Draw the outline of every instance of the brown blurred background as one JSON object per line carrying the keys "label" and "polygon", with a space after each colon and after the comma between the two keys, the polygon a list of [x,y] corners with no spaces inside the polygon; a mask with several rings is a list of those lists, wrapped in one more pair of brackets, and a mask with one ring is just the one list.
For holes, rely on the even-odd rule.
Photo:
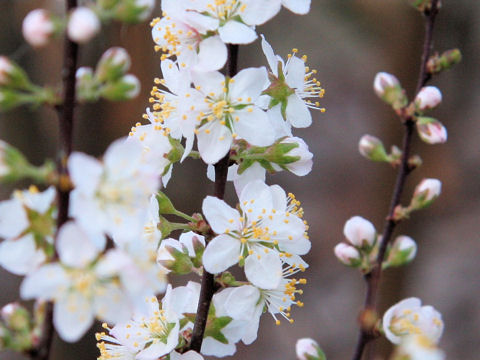
{"label": "brown blurred background", "polygon": [[[305,138],[315,156],[314,169],[308,177],[300,178],[284,173],[268,178],[269,183],[278,183],[302,200],[311,229],[312,250],[306,260],[312,265],[306,274],[309,282],[304,288],[304,309],[294,309],[295,324],[276,327],[268,315],[263,317],[258,340],[249,347],[241,345],[234,358],[293,359],[295,339],[306,336],[316,338],[331,359],[350,359],[357,334],[356,317],[363,301],[364,287],[360,274],[339,264],[331,250],[342,238],[343,223],[350,217],[357,214],[370,219],[380,230],[387,210],[395,174],[387,165],[367,162],[357,152],[358,139],[366,133],[381,137],[386,145],[399,144],[403,130],[395,116],[372,92],[372,81],[378,71],[394,72],[411,95],[416,83],[423,32],[422,17],[403,0],[312,0],[312,10],[308,16],[296,16],[284,10],[274,19],[257,30],[264,33],[278,54],[286,55],[293,46],[309,56],[308,65],[319,70],[319,77],[327,91],[322,104],[328,109],[325,114],[315,113],[313,127],[295,133]],[[478,360],[480,327],[479,286],[480,256],[480,141],[479,118],[480,89],[478,85],[480,37],[480,2],[469,0],[445,0],[435,31],[435,48],[440,51],[459,46],[464,56],[463,63],[432,81],[443,91],[444,101],[434,113],[449,129],[449,141],[444,145],[428,146],[415,139],[414,150],[424,159],[424,165],[409,178],[404,201],[407,202],[414,185],[424,177],[439,178],[443,183],[443,192],[440,199],[429,209],[415,214],[412,219],[398,227],[396,234],[407,234],[419,242],[417,259],[408,267],[387,272],[382,281],[381,310],[406,297],[415,296],[434,306],[443,314],[446,328],[441,344],[450,359]],[[142,80],[143,88],[139,98],[125,103],[100,103],[81,107],[77,113],[75,149],[99,156],[113,139],[126,135],[133,124],[139,120],[148,102],[148,94],[154,77],[159,75],[159,58],[154,53],[148,25],[126,26],[113,24],[104,28],[103,33],[81,51],[80,65],[94,66],[100,55],[110,46],[123,46],[133,55],[133,72]],[[63,0],[0,0],[0,54],[11,56],[25,68],[37,83],[58,84],[61,59],[60,40],[45,49],[34,51],[25,44],[20,33],[22,19],[32,9],[43,6],[61,14],[63,7]],[[54,157],[57,138],[57,119],[53,111],[20,109],[0,115],[0,138],[20,148],[34,163],[41,163],[45,157]],[[205,165],[187,160],[182,166],[175,166],[173,178],[167,190],[177,207],[187,212],[198,211],[204,196],[212,191],[212,186],[205,177]],[[67,345],[56,339],[53,359],[94,359],[97,355],[93,335],[87,335],[79,344]],[[17,299],[20,279],[1,270],[0,306]],[[240,48],[241,67],[266,65],[258,43]],[[388,353],[389,345],[381,339],[376,345],[380,353]],[[23,358],[9,353],[0,353],[0,359],[16,360]],[[8,197],[12,188],[2,187],[1,198]],[[233,187],[229,186],[227,199],[234,200]]]}

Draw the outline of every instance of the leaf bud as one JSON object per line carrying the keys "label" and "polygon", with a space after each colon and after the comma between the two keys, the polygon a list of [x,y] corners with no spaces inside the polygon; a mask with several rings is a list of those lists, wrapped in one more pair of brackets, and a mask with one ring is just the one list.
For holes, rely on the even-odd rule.
{"label": "leaf bud", "polygon": [[396,267],[404,265],[408,263],[414,259],[417,252],[417,245],[415,241],[410,237],[403,235],[397,237],[393,243],[389,251],[387,259],[383,267]]}
{"label": "leaf bud", "polygon": [[348,220],[345,224],[344,229],[344,234],[348,241],[353,245],[358,248],[370,248],[375,244],[376,240],[376,232],[375,228],[371,222],[359,216],[354,216]]}
{"label": "leaf bud", "polygon": [[428,207],[440,195],[441,191],[441,182],[437,179],[426,178],[422,180],[415,189],[411,203],[409,207],[412,210],[416,210]]}
{"label": "leaf bud", "polygon": [[101,25],[100,21],[94,11],[87,7],[76,7],[71,13],[68,22],[67,29],[67,33],[70,40],[79,43],[85,43],[92,39],[100,31]]}
{"label": "leaf bud", "polygon": [[379,97],[384,101],[395,109],[399,109],[407,105],[407,99],[398,79],[394,75],[384,72],[380,72],[375,76],[374,83],[374,90],[378,97]]}
{"label": "leaf bud", "polygon": [[429,117],[418,117],[416,122],[416,126],[418,134],[423,141],[429,144],[434,144],[445,143],[447,140],[447,131],[441,122],[433,118]]}
{"label": "leaf bud", "polygon": [[334,251],[335,255],[339,261],[345,265],[353,267],[358,267],[361,263],[361,257],[359,251],[354,247],[350,245],[344,243],[340,243],[335,246]]}
{"label": "leaf bud", "polygon": [[417,107],[421,111],[428,110],[434,108],[440,104],[442,100],[442,95],[440,91],[437,87],[433,86],[426,86],[421,89],[417,95],[414,101]]}
{"label": "leaf bud", "polygon": [[128,71],[131,65],[131,61],[130,57],[128,53],[124,48],[118,47],[112,47],[105,52],[100,59],[97,66],[96,72],[96,76],[98,80],[102,82],[119,80],[117,79],[121,78]]}
{"label": "leaf bud", "polygon": [[54,36],[55,30],[55,25],[51,15],[47,10],[41,9],[36,9],[27,14],[23,21],[22,28],[22,32],[25,39],[31,46],[36,47],[42,47],[48,44],[49,40]]}
{"label": "leaf bud", "polygon": [[383,144],[379,139],[373,136],[369,135],[364,135],[360,140],[358,145],[360,154],[366,158],[373,161],[377,161],[386,162],[390,161],[388,154],[387,154]]}
{"label": "leaf bud", "polygon": [[436,54],[431,57],[430,58],[427,63],[427,71],[431,74],[437,74],[444,70],[448,70],[449,69],[458,63],[462,60],[462,55],[459,49],[451,49],[444,52],[440,55]]}
{"label": "leaf bud", "polygon": [[114,10],[114,18],[120,21],[131,23],[138,23],[143,21],[147,19],[151,14],[155,5],[155,0],[122,0],[117,5]]}
{"label": "leaf bud", "polygon": [[137,77],[133,76],[135,75],[127,74],[117,81],[111,83],[107,83],[102,89],[102,96],[109,100],[114,101],[121,101],[128,100],[134,98],[139,94],[140,90],[140,83]]}
{"label": "leaf bud", "polygon": [[323,352],[316,341],[310,338],[302,338],[296,341],[296,355],[298,360],[326,360],[325,354]]}

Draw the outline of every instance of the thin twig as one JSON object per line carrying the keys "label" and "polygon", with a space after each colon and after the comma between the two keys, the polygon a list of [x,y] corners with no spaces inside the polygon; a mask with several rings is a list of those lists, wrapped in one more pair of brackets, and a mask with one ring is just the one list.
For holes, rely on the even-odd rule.
{"label": "thin twig", "polygon": [[[369,316],[369,314],[376,314],[376,309],[380,279],[382,274],[382,266],[387,248],[397,223],[393,218],[395,209],[400,202],[407,176],[409,175],[411,169],[408,163],[414,127],[415,123],[411,117],[401,117],[405,128],[402,149],[402,153],[401,164],[397,176],[388,215],[386,219],[381,239],[379,250],[374,267],[371,272],[364,276],[367,285],[367,289],[362,316]],[[425,29],[425,37],[419,76],[415,93],[418,93],[431,77],[427,70],[426,66],[431,52],[433,36],[433,29],[436,16],[438,12],[438,0],[432,0],[431,8],[424,13],[426,18]],[[362,326],[352,360],[361,360],[366,346],[371,340],[375,339],[376,335],[371,327],[367,326]]]}
{"label": "thin twig", "polygon": [[[57,162],[57,169],[59,176],[59,182],[57,186],[58,215],[57,220],[57,231],[68,219],[68,215],[70,188],[68,179],[67,160],[72,151],[73,139],[73,128],[75,104],[76,80],[75,76],[77,68],[78,49],[78,45],[65,37],[64,47],[62,77],[63,83],[63,99],[62,104],[56,107],[59,119],[59,148]],[[32,360],[49,360],[53,339],[54,330],[53,325],[53,305],[51,302],[47,305],[42,336],[36,349],[30,352],[30,356]],[[66,11],[69,12],[77,6],[77,0],[66,0]],[[53,259],[57,258],[56,251]]]}
{"label": "thin twig", "polygon": [[[204,270],[202,280],[200,296],[192,336],[189,349],[200,352],[207,321],[210,306],[215,290],[214,275]],[[228,171],[229,160],[229,154],[228,154],[215,165],[215,185],[214,194],[217,198],[222,199],[224,198],[226,184]],[[238,49],[238,45],[229,45],[228,49],[229,53],[227,67],[227,76],[232,77],[237,73]]]}

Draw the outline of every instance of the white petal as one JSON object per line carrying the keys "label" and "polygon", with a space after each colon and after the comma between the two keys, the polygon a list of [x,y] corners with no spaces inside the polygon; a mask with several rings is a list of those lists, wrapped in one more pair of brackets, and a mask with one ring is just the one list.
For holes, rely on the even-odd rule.
{"label": "white petal", "polygon": [[288,9],[293,12],[297,14],[303,15],[308,13],[310,10],[311,0],[282,0],[282,4]]}
{"label": "white petal", "polygon": [[11,238],[16,237],[29,227],[29,222],[26,213],[20,200],[16,199],[13,199],[0,202],[0,236],[6,238]]}
{"label": "white petal", "polygon": [[258,180],[265,182],[266,174],[266,170],[257,162],[252,165],[240,175],[235,173],[234,182],[235,190],[239,198],[243,190],[247,184],[253,181]]}
{"label": "white petal", "polygon": [[199,88],[202,93],[206,95],[212,93],[216,96],[223,93],[223,86],[222,84],[225,80],[225,76],[218,72],[208,72],[192,71],[191,74],[194,85]]}
{"label": "white petal", "polygon": [[272,194],[269,187],[261,180],[254,180],[246,185],[243,190],[239,198],[240,202],[240,206],[245,213],[250,214],[256,219],[257,212],[262,212],[265,208],[265,212],[269,214],[272,209],[273,202],[272,198]]}
{"label": "white petal", "polygon": [[177,66],[171,59],[166,59],[161,62],[161,68],[163,77],[165,81],[165,84],[172,93],[176,94],[180,94],[187,89],[190,85],[190,77],[188,71],[180,71]]}
{"label": "white petal", "polygon": [[305,128],[311,125],[312,121],[312,117],[310,112],[304,101],[295,94],[293,94],[288,97],[287,101],[286,114],[287,121],[294,127],[299,128]]}
{"label": "white petal", "polygon": [[219,28],[219,34],[223,42],[227,43],[236,44],[248,44],[253,42],[257,37],[255,30],[251,27],[234,20],[229,20],[226,24]]}
{"label": "white petal", "polygon": [[235,344],[225,344],[221,343],[213,338],[209,336],[204,338],[201,349],[201,353],[205,355],[209,355],[217,357],[221,357],[230,356],[236,352],[236,348]]}
{"label": "white petal", "polygon": [[235,101],[236,99],[241,98],[245,101],[249,98],[253,99],[249,102],[254,102],[260,95],[263,90],[265,90],[268,85],[268,75],[265,67],[260,67],[258,68],[248,68],[241,71],[236,75],[234,76],[233,81],[230,85],[229,90],[229,97]]}
{"label": "white petal", "polygon": [[65,291],[66,287],[69,283],[69,281],[62,267],[57,263],[43,265],[37,270],[29,274],[23,281],[20,287],[20,294],[22,298],[27,300],[35,298],[45,300],[49,300],[61,294],[62,291]]}
{"label": "white petal", "polygon": [[86,333],[93,323],[94,317],[91,305],[83,296],[77,293],[73,292],[55,302],[53,321],[56,329],[59,335],[64,341],[71,342],[76,342]]}
{"label": "white petal", "polygon": [[203,360],[203,357],[199,354],[193,350],[188,351],[188,352],[181,354],[174,351],[170,354],[170,360]]}
{"label": "white petal", "polygon": [[118,177],[123,178],[128,175],[136,173],[141,161],[143,150],[141,145],[135,142],[127,142],[125,138],[120,138],[111,143],[104,155],[104,163],[106,168],[112,177]]}
{"label": "white petal", "polygon": [[71,154],[68,161],[69,174],[74,185],[79,191],[88,195],[93,195],[100,180],[100,177],[103,171],[101,163],[93,157],[80,153],[76,152]]}
{"label": "white petal", "polygon": [[93,306],[95,313],[100,319],[110,323],[121,323],[129,320],[132,314],[132,309],[120,287],[113,284],[107,284],[100,290],[98,295],[95,296]]}
{"label": "white petal", "polygon": [[278,76],[278,60],[271,45],[268,43],[263,34],[261,35],[262,41],[262,49],[270,68],[272,72],[275,76]]}
{"label": "white petal", "polygon": [[34,238],[31,234],[28,234],[18,239],[10,239],[6,240],[0,244],[0,265],[10,272],[17,275],[25,275],[33,270],[46,260],[46,256],[43,250],[37,249]]}
{"label": "white petal", "polygon": [[233,114],[233,118],[238,117],[238,121],[235,120],[234,124],[235,130],[238,134],[241,137],[251,144],[257,146],[270,146],[275,140],[275,135],[273,127],[272,127],[267,114],[262,110],[256,107],[251,107],[250,110],[246,109],[237,111]]}
{"label": "white petal", "polygon": [[141,360],[151,360],[159,358],[171,352],[177,346],[178,342],[179,323],[177,321],[174,328],[170,332],[166,344],[160,341],[151,345],[137,354],[136,359]]}
{"label": "white petal", "polygon": [[69,221],[60,228],[56,245],[57,250],[61,261],[65,265],[77,268],[81,268],[84,267],[96,258],[98,254],[98,249],[90,240],[87,234],[77,224],[72,221]]}
{"label": "white petal", "polygon": [[229,128],[216,122],[208,123],[201,127],[197,135],[198,147],[202,160],[208,164],[215,164],[229,152],[233,140],[231,132]]}
{"label": "white petal", "polygon": [[256,305],[258,304],[260,297],[260,291],[256,287],[249,285],[245,285],[232,290],[227,299],[225,305],[229,316],[234,319],[245,320],[251,320],[255,313],[256,309]]}
{"label": "white petal", "polygon": [[245,273],[248,280],[254,285],[262,289],[273,289],[277,288],[282,278],[282,264],[279,256],[276,251],[270,251],[267,253],[257,254],[255,253],[247,257],[245,261]]}
{"label": "white petal", "polygon": [[221,40],[219,36],[214,36],[206,39],[199,43],[199,47],[198,58],[198,62],[194,69],[200,71],[213,71],[221,69],[225,64],[228,56],[228,52],[225,43]]}
{"label": "white petal", "polygon": [[203,200],[202,207],[202,211],[206,219],[209,223],[212,229],[215,233],[220,234],[227,232],[227,230],[241,230],[240,216],[239,212],[235,209],[232,208],[222,200],[212,196],[208,196]]}
{"label": "white petal", "polygon": [[280,0],[243,0],[242,2],[245,6],[245,10],[241,13],[241,17],[243,21],[247,24],[252,25],[260,25],[264,23],[272,18],[280,11],[281,5]]}
{"label": "white petal", "polygon": [[286,72],[285,78],[287,85],[292,88],[303,92],[305,85],[305,75],[306,69],[304,61],[299,58],[293,55],[289,60],[285,68],[285,74]]}
{"label": "white petal", "polygon": [[39,193],[35,193],[25,192],[25,197],[23,200],[24,204],[29,208],[43,214],[50,208],[56,196],[56,192],[55,187],[51,186],[46,190]]}
{"label": "white petal", "polygon": [[240,241],[227,235],[220,235],[211,240],[208,244],[203,255],[203,262],[205,270],[213,274],[219,273],[227,269],[238,262],[238,258],[240,254]]}

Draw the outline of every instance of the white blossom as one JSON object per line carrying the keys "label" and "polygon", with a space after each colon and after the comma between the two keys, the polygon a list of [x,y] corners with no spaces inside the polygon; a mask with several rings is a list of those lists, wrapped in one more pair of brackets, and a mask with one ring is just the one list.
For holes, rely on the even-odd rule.
{"label": "white blossom", "polygon": [[426,86],[421,89],[415,98],[415,102],[420,110],[426,110],[434,108],[440,104],[442,100],[442,95],[440,91],[437,87],[433,86]]}
{"label": "white blossom", "polygon": [[446,358],[445,353],[436,346],[435,342],[423,335],[411,335],[405,337],[402,341],[398,349],[398,353],[404,356],[408,356],[408,360],[443,360]]}
{"label": "white blossom", "polygon": [[371,246],[375,243],[376,239],[376,230],[371,222],[359,216],[354,216],[348,220],[345,224],[344,229],[344,234],[348,241],[353,245],[357,247]]}
{"label": "white blossom", "polygon": [[302,338],[297,340],[296,345],[296,353],[297,359],[302,360],[307,360],[307,356],[318,358],[318,349],[319,348],[318,343],[314,340],[310,338]]}
{"label": "white blossom", "polygon": [[67,33],[70,39],[71,40],[78,43],[85,43],[92,39],[100,31],[101,25],[100,21],[94,11],[87,7],[77,7],[71,12],[68,22],[67,29]]}
{"label": "white blossom", "polygon": [[54,25],[51,19],[51,16],[49,12],[43,9],[36,9],[32,11],[24,18],[22,26],[22,32],[25,39],[29,44],[35,47],[41,47],[47,44],[54,33]]}

